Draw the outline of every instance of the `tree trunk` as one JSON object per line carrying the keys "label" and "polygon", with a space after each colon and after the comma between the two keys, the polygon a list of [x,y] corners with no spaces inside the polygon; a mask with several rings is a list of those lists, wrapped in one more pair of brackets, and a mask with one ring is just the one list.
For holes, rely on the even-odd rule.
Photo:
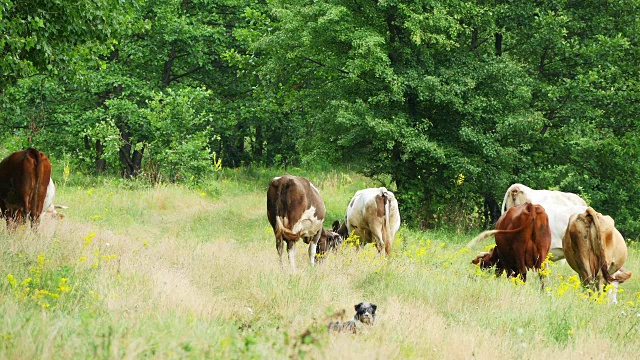
{"label": "tree trunk", "polygon": [[171,79],[172,67],[176,57],[176,51],[175,46],[176,45],[172,44],[170,52],[169,52],[167,61],[164,63],[162,77],[162,84],[166,87],[170,86]]}
{"label": "tree trunk", "polygon": [[117,126],[120,131],[121,137],[124,143],[119,150],[119,158],[122,165],[121,172],[121,176],[130,178],[134,177],[138,175],[140,170],[143,154],[143,152],[137,150],[131,151],[133,147],[132,146],[129,132],[127,131],[122,123]]}
{"label": "tree trunk", "polygon": [[472,32],[472,36],[471,40],[470,49],[471,51],[475,51],[477,49],[478,45],[478,36],[479,32],[478,29],[473,29]]}
{"label": "tree trunk", "polygon": [[488,228],[493,226],[501,216],[501,210],[499,205],[491,194],[485,193],[484,198],[484,212],[483,227]]}
{"label": "tree trunk", "polygon": [[104,173],[106,170],[106,160],[101,157],[104,153],[104,146],[99,139],[98,141],[97,139],[95,148],[96,150],[95,166],[97,174],[98,173]]}
{"label": "tree trunk", "polygon": [[262,127],[261,125],[257,125],[255,130],[255,134],[254,155],[254,160],[261,162],[263,156],[264,148],[264,139]]}
{"label": "tree trunk", "polygon": [[495,50],[496,56],[501,56],[502,54],[502,49],[503,35],[500,33],[495,33]]}

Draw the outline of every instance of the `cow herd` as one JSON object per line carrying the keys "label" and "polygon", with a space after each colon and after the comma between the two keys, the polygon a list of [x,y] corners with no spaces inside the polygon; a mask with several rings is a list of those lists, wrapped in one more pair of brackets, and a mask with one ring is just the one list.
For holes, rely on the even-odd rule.
{"label": "cow herd", "polygon": [[[615,227],[614,219],[597,212],[586,204],[584,200],[575,194],[557,191],[543,190],[534,190],[521,184],[513,184],[506,192],[502,210],[503,214],[496,224],[496,230],[482,233],[468,244],[468,249],[482,239],[495,235],[497,245],[488,252],[481,253],[472,261],[484,268],[495,267],[497,272],[506,271],[508,276],[519,276],[525,281],[527,269],[539,269],[541,265],[532,259],[544,259],[549,252],[551,255],[550,260],[555,261],[565,259],[572,269],[577,272],[583,284],[595,290],[600,290],[604,284],[610,284],[614,288],[609,294],[611,302],[617,302],[616,295],[618,285],[631,277],[631,273],[622,268],[627,258],[627,248],[623,237]],[[537,217],[541,209],[546,213],[546,220]],[[517,226],[526,222],[536,224],[536,226]],[[536,207],[534,216],[533,203],[541,207]]]}
{"label": "cow herd", "polygon": [[[465,247],[470,248],[480,241],[493,236],[496,244],[490,251],[478,254],[472,262],[483,268],[495,268],[496,273],[519,277],[525,282],[528,269],[539,270],[549,254],[551,261],[566,260],[570,267],[577,272],[583,284],[599,291],[603,284],[611,284],[614,288],[631,277],[631,272],[622,269],[628,255],[626,245],[612,218],[598,213],[576,194],[547,190],[535,190],[521,184],[513,184],[506,192],[502,206],[502,215],[496,224],[496,229],[481,233]],[[383,187],[363,189],[356,192],[346,208],[344,222],[336,220],[329,231],[323,227],[326,210],[320,191],[304,177],[284,175],[271,180],[267,194],[267,215],[276,239],[276,248],[282,265],[285,242],[291,268],[295,271],[295,253],[297,241],[301,238],[308,246],[309,261],[313,266],[317,257],[339,247],[344,239],[354,232],[364,243],[374,243],[380,253],[390,254],[401,222],[397,200],[392,192]],[[53,202],[55,195],[55,186],[51,177],[51,163],[45,154],[32,148],[10,154],[0,162],[0,209],[10,230],[29,219],[33,225],[37,225],[42,215],[48,213],[60,217]],[[610,291],[611,302],[616,302],[615,291]]]}
{"label": "cow herd", "polygon": [[[586,201],[576,194],[549,190],[535,190],[521,184],[512,184],[506,192],[502,206],[502,215],[496,224],[496,229],[483,232],[467,244],[466,248],[471,248],[480,241],[493,236],[496,244],[490,251],[479,253],[471,262],[483,268],[495,268],[496,274],[504,273],[508,276],[517,276],[526,282],[527,269],[540,270],[548,256],[551,261],[566,260],[570,267],[577,272],[584,285],[599,291],[604,284],[611,284],[615,289],[608,294],[612,302],[616,302],[616,290],[618,285],[631,277],[631,273],[622,268],[627,256],[626,244],[611,217],[600,214],[587,205]],[[393,193],[385,188],[370,188],[357,191],[347,206],[344,222],[334,221],[331,231],[322,227],[326,211],[320,192],[306,178],[288,175],[274,178],[270,183],[267,196],[267,214],[276,238],[276,246],[282,265],[283,257],[283,245],[286,241],[291,268],[295,271],[295,245],[300,237],[309,247],[309,258],[312,266],[317,256],[337,248],[345,238],[354,232],[361,238],[363,243],[374,243],[379,252],[389,254],[392,249],[393,241],[400,226],[398,203]],[[544,288],[544,277],[540,277]]]}

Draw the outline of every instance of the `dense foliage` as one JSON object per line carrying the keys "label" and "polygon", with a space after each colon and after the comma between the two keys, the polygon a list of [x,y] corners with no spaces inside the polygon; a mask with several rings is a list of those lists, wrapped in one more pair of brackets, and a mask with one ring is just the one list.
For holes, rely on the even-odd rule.
{"label": "dense foliage", "polygon": [[[2,0],[0,52],[1,83],[0,120],[15,148],[32,144],[55,156],[73,159],[83,168],[170,181],[193,181],[214,170],[214,161],[221,158],[224,166],[325,164],[329,166],[349,166],[397,190],[406,220],[422,226],[490,224],[508,185],[517,181],[533,187],[577,192],[601,213],[611,214],[624,234],[635,239],[640,235],[639,137],[639,73],[640,1],[571,2],[561,1],[363,1],[157,0],[130,2],[127,8],[115,1],[53,2],[64,11],[54,12],[48,2]],[[87,17],[75,16],[80,5],[91,10]]]}

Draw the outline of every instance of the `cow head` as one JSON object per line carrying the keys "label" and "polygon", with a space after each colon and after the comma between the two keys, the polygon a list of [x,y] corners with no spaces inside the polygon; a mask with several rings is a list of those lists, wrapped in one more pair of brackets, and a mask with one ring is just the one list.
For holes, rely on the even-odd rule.
{"label": "cow head", "polygon": [[332,231],[339,234],[342,238],[342,239],[346,239],[349,235],[348,230],[346,225],[346,221],[341,225],[338,219],[332,224]]}
{"label": "cow head", "polygon": [[527,202],[531,202],[527,193],[526,187],[522,186],[516,184],[516,185],[511,186],[509,190],[508,195],[507,203],[509,208],[517,205],[521,205]]}
{"label": "cow head", "polygon": [[317,247],[317,256],[322,257],[326,255],[329,250],[337,251],[337,249],[341,246],[343,239],[339,234],[333,231],[330,231],[323,228],[320,239],[318,240]]}
{"label": "cow head", "polygon": [[487,252],[481,252],[472,260],[472,264],[479,265],[481,269],[487,269],[495,267],[497,272],[503,269],[502,263],[500,262],[499,255],[497,248],[493,247]]}

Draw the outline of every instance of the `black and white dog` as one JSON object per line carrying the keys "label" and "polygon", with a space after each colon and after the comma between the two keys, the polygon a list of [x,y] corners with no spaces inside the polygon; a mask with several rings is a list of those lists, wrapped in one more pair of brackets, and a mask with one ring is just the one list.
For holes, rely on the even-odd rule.
{"label": "black and white dog", "polygon": [[367,302],[361,302],[355,306],[356,313],[353,318],[353,319],[346,322],[337,321],[328,323],[328,332],[334,331],[338,332],[347,331],[351,332],[355,334],[362,330],[363,325],[373,326],[375,322],[377,305]]}

